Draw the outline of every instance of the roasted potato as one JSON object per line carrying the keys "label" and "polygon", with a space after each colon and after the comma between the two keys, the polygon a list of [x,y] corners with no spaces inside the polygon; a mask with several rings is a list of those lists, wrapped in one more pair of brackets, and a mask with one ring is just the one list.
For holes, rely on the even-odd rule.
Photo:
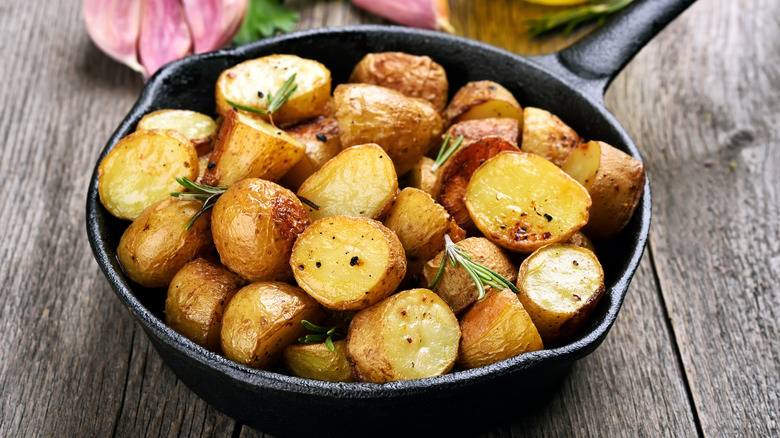
{"label": "roasted potato", "polygon": [[339,153],[342,149],[338,133],[338,124],[335,119],[322,117],[290,129],[286,132],[305,146],[305,152],[300,161],[291,168],[283,177],[282,183],[293,189],[297,190],[306,179],[319,169],[328,161]]}
{"label": "roasted potato", "polygon": [[271,181],[279,179],[301,160],[305,153],[306,146],[296,139],[265,121],[234,111],[229,111],[220,129],[217,142],[203,178],[204,183],[211,186],[228,187],[245,178],[260,178]]}
{"label": "roasted potato", "polygon": [[182,187],[176,182],[175,177],[185,177],[195,181],[198,175],[198,155],[192,143],[179,132],[172,130],[144,130],[135,132],[120,140],[101,162],[98,169],[98,189],[101,202],[111,214],[121,219],[132,220],[148,207],[161,200],[170,197],[171,192],[181,191]]}
{"label": "roasted potato", "polygon": [[570,340],[588,319],[605,292],[604,275],[602,267],[595,255],[588,249],[566,244],[552,244],[539,249],[529,256],[520,267],[517,283],[520,300],[536,326],[545,344],[550,345],[559,344]]}
{"label": "roasted potato", "polygon": [[543,157],[560,167],[581,141],[577,133],[552,113],[538,108],[526,107],[524,111],[524,121],[522,135],[521,151],[532,153]]}
{"label": "roasted potato", "polygon": [[339,382],[354,382],[349,364],[346,357],[346,340],[333,341],[334,351],[330,351],[325,343],[309,344],[295,344],[287,346],[283,352],[284,363],[292,375],[299,377],[317,380]]}
{"label": "roasted potato", "polygon": [[307,209],[312,220],[335,216],[358,216],[376,219],[381,219],[387,213],[397,192],[398,186],[398,178],[386,151],[374,144],[367,144],[347,148],[325,164],[301,184],[297,194],[309,203]]}
{"label": "roasted potato", "polygon": [[431,169],[435,163],[435,161],[428,157],[422,157],[407,175],[407,186],[419,189],[433,197],[436,195],[434,192],[437,176],[436,172]]}
{"label": "roasted potato", "polygon": [[595,253],[596,253],[596,248],[592,241],[580,230],[574,233],[565,243],[566,243],[585,248]]}
{"label": "roasted potato", "polygon": [[442,115],[446,126],[466,120],[507,117],[516,119],[522,128],[523,118],[523,110],[511,92],[496,82],[490,81],[478,81],[468,83],[457,91]]}
{"label": "roasted potato", "polygon": [[369,143],[376,143],[387,151],[395,166],[397,174],[401,176],[410,170],[428,151],[438,140],[442,130],[441,117],[433,105],[426,101],[408,97],[397,91],[380,86],[364,84],[340,84],[334,91],[335,116],[338,121],[340,139],[344,148]]}
{"label": "roasted potato", "polygon": [[455,362],[460,338],[460,331],[457,319],[448,306],[434,293],[425,289],[413,289],[395,294],[375,305],[359,312],[350,325],[347,340],[347,355],[355,380],[379,383],[436,376],[448,372]]}
{"label": "roasted potato", "polygon": [[447,102],[449,85],[444,68],[427,56],[417,56],[400,52],[368,53],[354,68],[350,77],[349,82],[378,85],[398,91],[409,97],[420,98],[429,102],[440,112],[444,110]]}
{"label": "roasted potato", "polygon": [[[331,75],[329,70],[321,63],[291,55],[272,55],[243,62],[222,72],[216,84],[216,94],[217,112],[224,117],[234,108],[227,101],[257,109],[268,110],[268,93],[276,94],[294,73],[296,89],[289,98],[272,116],[275,124],[289,124],[327,114],[331,89]],[[267,116],[250,113],[254,117],[269,120]]]}
{"label": "roasted potato", "polygon": [[187,224],[203,205],[200,201],[180,201],[170,196],[144,210],[123,233],[117,249],[117,256],[124,271],[130,279],[146,287],[167,287],[176,273],[189,261],[197,257],[213,252],[209,212],[205,213],[193,223],[189,230],[185,229]]}
{"label": "roasted potato", "polygon": [[240,181],[229,188],[217,201],[212,211],[212,231],[216,248],[224,265],[250,282],[274,280],[288,280],[292,278],[289,262],[293,244],[299,235],[311,222],[303,205],[294,193],[272,182],[254,178]]}
{"label": "roasted potato", "polygon": [[595,240],[606,240],[612,238],[628,224],[643,193],[646,177],[644,164],[625,153],[603,142],[591,141],[578,147],[563,165],[563,170],[587,188],[593,202],[588,223],[582,230]]}
{"label": "roasted potato", "polygon": [[336,216],[318,220],[306,229],[295,242],[289,262],[297,283],[311,296],[327,308],[337,310],[359,310],[378,302],[395,291],[406,273],[406,261],[403,247],[396,234],[378,222],[367,218],[346,216]]}
{"label": "roasted potato", "polygon": [[469,369],[487,365],[516,356],[523,353],[544,349],[543,342],[536,327],[515,293],[507,289],[499,290],[491,289],[482,300],[477,302],[465,312],[460,321],[460,326],[462,335],[457,363],[458,369]]}
{"label": "roasted potato", "polygon": [[464,148],[473,143],[486,137],[498,137],[518,147],[519,143],[521,122],[514,118],[491,118],[467,120],[452,124],[443,135],[444,139],[448,134],[453,140],[462,135],[464,139],[460,147]]}
{"label": "roasted potato", "polygon": [[175,130],[183,135],[191,141],[197,151],[199,156],[207,153],[211,151],[215,142],[219,126],[212,118],[204,114],[194,111],[175,109],[160,110],[144,115],[137,125],[137,130],[141,130],[160,129],[165,130],[170,129]]}
{"label": "roasted potato", "polygon": [[539,156],[522,152],[504,151],[487,161],[473,173],[467,188],[465,203],[473,222],[485,236],[498,245],[513,251],[529,253],[547,244],[565,241],[587,223],[591,200],[585,188],[552,163]]}
{"label": "roasted potato", "polygon": [[176,274],[169,285],[165,307],[166,323],[177,332],[199,345],[221,354],[220,335],[224,308],[238,289],[245,285],[245,281],[215,260],[207,258],[197,258],[184,265]]}
{"label": "roasted potato", "polygon": [[323,317],[323,312],[319,305],[301,289],[286,283],[278,282],[260,282],[248,285],[239,290],[229,302],[224,312],[221,333],[221,346],[226,357],[237,362],[256,368],[267,368],[274,364],[281,354],[284,348],[290,345],[307,332],[301,321],[306,320],[315,324],[319,323]]}
{"label": "roasted potato", "polygon": [[[433,290],[439,296],[447,303],[456,315],[460,313],[478,299],[479,291],[474,281],[463,268],[454,266],[447,261],[442,275]],[[470,255],[473,261],[485,267],[494,271],[513,284],[517,278],[517,267],[500,248],[485,238],[471,237],[456,243],[466,254]],[[433,282],[439,272],[445,252],[442,251],[424,265],[422,272],[425,287],[429,287]],[[488,285],[485,290],[492,290]]]}

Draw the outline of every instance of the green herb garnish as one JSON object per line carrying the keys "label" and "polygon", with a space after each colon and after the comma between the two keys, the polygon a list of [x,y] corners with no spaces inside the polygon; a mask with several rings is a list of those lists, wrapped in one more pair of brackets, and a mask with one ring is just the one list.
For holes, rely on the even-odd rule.
{"label": "green herb garnish", "polygon": [[295,28],[296,24],[300,17],[298,13],[282,5],[279,0],[250,0],[248,3],[247,12],[241,27],[235,36],[233,41],[237,44],[244,44],[266,37],[274,36],[277,32],[290,32]]}
{"label": "green herb garnish", "polygon": [[450,135],[447,135],[440,149],[434,164],[431,168],[432,173],[439,168],[447,161],[460,146],[464,140],[464,136],[460,135],[453,145],[449,147],[449,143],[451,139]]}
{"label": "green herb garnish", "polygon": [[442,259],[441,265],[437,274],[430,286],[429,289],[433,290],[443,274],[447,259],[449,259],[453,267],[463,267],[476,285],[479,291],[478,300],[484,299],[485,294],[485,285],[499,290],[508,288],[515,293],[519,293],[517,287],[502,276],[494,271],[479,264],[473,261],[471,256],[463,251],[461,248],[454,244],[449,235],[445,235],[445,255]]}
{"label": "green herb garnish", "polygon": [[225,192],[228,188],[221,188],[198,184],[187,178],[176,177],[176,181],[181,185],[191,191],[187,192],[175,192],[170,195],[184,201],[190,201],[195,200],[203,202],[203,206],[191,219],[186,225],[185,230],[189,230],[195,221],[199,217],[208,210],[213,207],[220,195]]}
{"label": "green herb garnish", "polygon": [[298,339],[299,343],[309,344],[325,342],[326,346],[331,352],[336,350],[333,342],[333,337],[341,337],[342,335],[336,331],[336,327],[329,328],[316,325],[311,323],[306,320],[302,320],[301,323],[307,330],[314,332],[306,335]]}
{"label": "green herb garnish", "polygon": [[297,89],[297,84],[295,84],[296,73],[295,72],[275,94],[269,91],[267,94],[267,100],[268,102],[267,109],[256,108],[236,103],[226,99],[227,103],[235,108],[249,112],[264,115],[268,115],[271,123],[273,125],[272,115],[284,104]]}
{"label": "green herb garnish", "polygon": [[579,25],[585,22],[597,20],[597,25],[601,25],[612,14],[622,9],[630,4],[634,0],[598,0],[586,5],[567,10],[562,12],[547,14],[537,18],[526,20],[526,23],[530,24],[528,31],[531,36],[536,36],[558,28],[564,27],[563,31],[564,35],[568,35]]}

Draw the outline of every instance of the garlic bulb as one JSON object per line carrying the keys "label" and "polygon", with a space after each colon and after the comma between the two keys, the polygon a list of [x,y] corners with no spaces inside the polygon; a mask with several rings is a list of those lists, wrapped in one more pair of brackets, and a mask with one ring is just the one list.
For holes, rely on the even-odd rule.
{"label": "garlic bulb", "polygon": [[437,30],[453,33],[454,29],[449,20],[450,11],[447,0],[353,0],[353,4],[370,12],[400,24],[412,27]]}

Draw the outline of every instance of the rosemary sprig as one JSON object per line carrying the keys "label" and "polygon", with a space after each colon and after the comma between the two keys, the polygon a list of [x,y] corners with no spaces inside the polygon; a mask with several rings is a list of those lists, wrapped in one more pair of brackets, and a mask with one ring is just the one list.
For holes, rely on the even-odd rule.
{"label": "rosemary sprig", "polygon": [[579,25],[585,22],[590,21],[597,20],[597,25],[601,25],[610,15],[622,9],[630,4],[634,0],[595,0],[588,4],[561,12],[548,14],[532,19],[525,21],[531,26],[528,30],[529,34],[534,37],[552,30],[562,27],[564,35],[568,35]]}
{"label": "rosemary sprig", "polygon": [[335,347],[333,343],[333,338],[343,336],[338,332],[336,331],[336,327],[329,328],[320,326],[313,324],[306,320],[302,320],[301,323],[306,329],[315,333],[306,334],[306,335],[298,339],[299,343],[309,344],[325,342],[327,348],[331,351],[335,351]]}
{"label": "rosemary sprig", "polygon": [[176,181],[186,189],[191,190],[188,192],[175,192],[170,194],[182,201],[188,201],[195,200],[202,201],[203,205],[200,210],[196,213],[186,225],[185,230],[189,230],[193,224],[201,215],[214,206],[220,195],[228,189],[198,184],[185,177],[176,177]]}
{"label": "rosemary sprig", "polygon": [[297,89],[298,84],[295,84],[296,73],[295,72],[275,94],[269,91],[267,94],[267,109],[256,108],[233,102],[230,100],[226,99],[227,103],[235,108],[249,112],[264,115],[268,115],[271,123],[273,126],[273,120],[272,116],[290,97]]}
{"label": "rosemary sprig", "polygon": [[440,149],[434,164],[431,168],[431,171],[434,172],[444,164],[453,154],[460,146],[464,140],[464,136],[460,135],[453,145],[449,147],[449,143],[451,139],[450,135],[448,134],[443,143]]}
{"label": "rosemary sprig", "polygon": [[498,273],[473,261],[470,255],[464,252],[461,248],[454,244],[449,235],[445,235],[445,255],[442,259],[441,265],[437,274],[429,288],[432,290],[436,285],[443,274],[447,259],[449,259],[453,267],[463,267],[476,285],[479,291],[478,300],[484,299],[485,294],[485,285],[499,290],[508,288],[515,293],[519,293],[517,287]]}

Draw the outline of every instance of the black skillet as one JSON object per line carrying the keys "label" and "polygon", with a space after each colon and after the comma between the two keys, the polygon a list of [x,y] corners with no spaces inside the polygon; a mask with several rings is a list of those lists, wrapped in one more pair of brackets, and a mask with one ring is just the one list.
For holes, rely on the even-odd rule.
{"label": "black skillet", "polygon": [[[565,346],[530,353],[480,368],[427,379],[383,384],[347,384],[313,381],[245,367],[198,347],[164,325],[164,291],[144,289],[126,279],[116,259],[117,242],[128,223],[111,217],[98,201],[96,168],[89,188],[87,206],[87,230],[94,255],[112,287],[143,328],[166,363],[184,383],[207,402],[242,423],[275,435],[419,435],[449,431],[461,436],[469,427],[482,428],[494,420],[510,418],[512,413],[544,401],[573,363],[592,352],[603,340],[616,317],[647,241],[651,209],[649,184],[628,227],[612,241],[598,248],[606,274],[607,292],[581,336]],[[146,113],[163,108],[191,109],[209,114],[214,112],[214,85],[220,72],[242,61],[275,53],[288,53],[318,60],[331,69],[335,83],[346,82],[352,68],[367,52],[402,51],[431,57],[446,68],[452,91],[469,81],[488,79],[499,82],[515,94],[522,105],[540,107],[553,112],[585,138],[605,141],[641,159],[636,147],[602,102],[606,87],[628,61],[661,29],[695,0],[637,0],[603,26],[568,49],[549,55],[526,58],[471,40],[439,33],[388,26],[361,26],[303,31],[273,38],[237,48],[191,57],[169,64],[152,77],[135,106],[119,126],[98,159],[98,163],[120,139],[133,131],[138,120]],[[604,376],[592,376],[594,385],[600,385]]]}

